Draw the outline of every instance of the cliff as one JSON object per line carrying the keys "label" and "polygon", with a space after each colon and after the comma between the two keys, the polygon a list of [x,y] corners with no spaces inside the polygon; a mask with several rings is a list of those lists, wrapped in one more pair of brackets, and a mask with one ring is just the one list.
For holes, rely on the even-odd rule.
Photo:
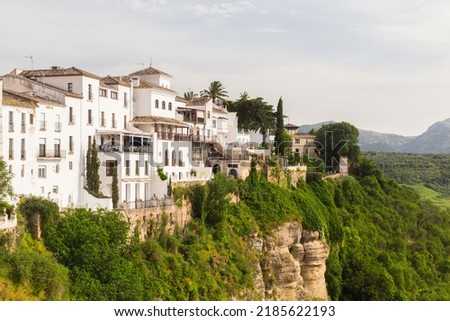
{"label": "cliff", "polygon": [[254,298],[263,298],[267,300],[309,300],[314,299],[327,300],[328,296],[325,279],[326,261],[329,254],[329,247],[319,236],[319,232],[312,232],[305,230],[296,222],[288,222],[277,227],[270,236],[262,238],[257,235],[252,236],[251,243],[260,255],[259,265],[255,267],[255,289]]}

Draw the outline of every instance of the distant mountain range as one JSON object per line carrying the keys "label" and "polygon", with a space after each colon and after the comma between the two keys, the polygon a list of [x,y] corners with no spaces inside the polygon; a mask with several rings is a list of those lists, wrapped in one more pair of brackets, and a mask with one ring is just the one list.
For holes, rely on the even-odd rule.
{"label": "distant mountain range", "polygon": [[[378,132],[359,129],[359,141],[362,151],[385,152],[416,153],[425,153],[450,154],[450,118],[443,121],[436,122],[431,126],[422,134],[418,136],[404,136],[393,134],[380,133]],[[312,129],[319,129],[323,124],[333,123],[332,121],[300,126],[299,131],[302,132],[308,132]]]}

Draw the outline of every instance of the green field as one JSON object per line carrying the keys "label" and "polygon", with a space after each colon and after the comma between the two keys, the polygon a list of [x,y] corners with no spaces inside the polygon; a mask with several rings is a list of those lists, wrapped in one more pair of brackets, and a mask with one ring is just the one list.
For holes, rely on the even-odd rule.
{"label": "green field", "polygon": [[425,199],[430,201],[437,206],[450,208],[450,197],[449,195],[445,195],[432,189],[428,188],[423,185],[417,184],[419,185],[414,185],[412,186],[415,191]]}

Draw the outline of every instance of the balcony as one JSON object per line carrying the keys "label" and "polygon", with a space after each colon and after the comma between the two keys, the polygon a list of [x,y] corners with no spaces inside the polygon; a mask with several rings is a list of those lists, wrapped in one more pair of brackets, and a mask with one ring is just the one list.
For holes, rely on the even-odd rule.
{"label": "balcony", "polygon": [[193,135],[192,137],[192,141],[195,142],[205,143],[208,142],[208,143],[210,142],[214,143],[217,142],[217,137],[215,136],[210,137],[202,135]]}
{"label": "balcony", "polygon": [[62,128],[61,122],[55,122],[55,132],[61,132]]}
{"label": "balcony", "polygon": [[66,154],[67,153],[63,150],[58,149],[54,150],[43,150],[41,149],[38,153],[37,158],[40,159],[60,159],[65,158]]}
{"label": "balcony", "polygon": [[41,131],[45,131],[46,129],[47,124],[46,121],[40,121],[40,127],[39,127]]}
{"label": "balcony", "polygon": [[157,132],[157,135],[158,139],[164,140],[179,141],[189,141],[190,139],[190,135],[184,134],[175,133],[165,132]]}

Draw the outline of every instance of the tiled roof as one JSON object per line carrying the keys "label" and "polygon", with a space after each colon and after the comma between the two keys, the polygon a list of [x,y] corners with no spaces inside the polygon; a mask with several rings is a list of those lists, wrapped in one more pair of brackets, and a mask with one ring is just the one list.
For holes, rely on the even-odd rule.
{"label": "tiled roof", "polygon": [[185,127],[189,127],[189,125],[179,120],[171,118],[158,116],[136,116],[132,121],[133,123],[137,123],[158,124],[165,124],[181,126]]}
{"label": "tiled roof", "polygon": [[[134,88],[147,88],[164,90],[176,94],[176,91],[174,91],[165,87],[149,82],[142,79],[139,79],[139,86],[134,86]],[[122,81],[126,81],[127,82],[131,80],[132,76],[123,76],[122,79]]]}
{"label": "tiled roof", "polygon": [[299,126],[289,123],[285,125],[284,124],[284,128],[293,129],[298,129],[299,127]]}
{"label": "tiled roof", "polygon": [[132,73],[130,73],[130,76],[139,75],[151,75],[158,74],[167,76],[172,77],[172,76],[153,67],[149,67]]}
{"label": "tiled roof", "polygon": [[3,100],[3,104],[8,105],[26,107],[37,107],[38,103],[56,106],[64,107],[66,105],[53,101],[49,100],[39,97],[30,95],[25,93],[21,93],[13,91],[7,89],[3,89],[4,95]]}
{"label": "tiled roof", "polygon": [[130,87],[130,84],[126,81],[123,80],[123,77],[117,76],[119,77],[113,77],[109,75],[101,79],[101,83],[112,86],[116,85],[120,85],[128,87]]}
{"label": "tiled roof", "polygon": [[176,96],[175,99],[175,101],[180,102],[186,103],[189,101],[183,97],[179,96]]}
{"label": "tiled roof", "polygon": [[202,106],[206,104],[212,98],[206,97],[202,97],[204,98],[196,98],[189,100],[188,101],[186,105],[189,106]]}
{"label": "tiled roof", "polygon": [[50,69],[34,70],[25,70],[20,74],[28,78],[33,77],[46,77],[67,76],[83,76],[100,80],[100,77],[91,73],[75,67],[65,68],[55,67]]}

